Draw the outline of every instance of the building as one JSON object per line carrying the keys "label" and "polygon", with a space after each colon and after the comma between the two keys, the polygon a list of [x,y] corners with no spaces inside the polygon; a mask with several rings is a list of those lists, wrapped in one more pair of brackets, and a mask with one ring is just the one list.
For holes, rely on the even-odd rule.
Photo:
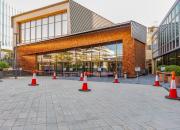
{"label": "building", "polygon": [[3,0],[0,0],[0,47],[1,51],[0,60],[4,56],[6,51],[14,49],[13,48],[13,35],[11,25],[11,17],[16,14],[20,12],[18,11],[10,5]]}
{"label": "building", "polygon": [[154,33],[156,32],[158,28],[154,26],[148,28],[147,37],[146,52],[146,67],[148,71],[149,74],[154,73],[154,64],[152,58],[153,60],[152,53],[152,38]]}
{"label": "building", "polygon": [[34,10],[17,15],[12,17],[13,24],[12,24],[14,33],[18,33],[17,42],[14,35],[14,44],[16,45],[18,66],[25,70],[37,69],[47,73],[56,70],[58,74],[67,75],[69,74],[77,76],[83,71],[89,71],[95,76],[113,76],[114,72],[118,73],[120,77],[125,71],[129,77],[136,77],[135,67],[141,67],[142,72],[145,68],[145,54],[146,32],[146,27],[136,22],[132,21],[116,24],[106,19],[92,11],[71,0],[67,0],[62,2],[58,3]]}
{"label": "building", "polygon": [[180,45],[179,41],[180,35],[180,1],[178,0],[177,0],[169,11],[160,25],[157,32],[153,35],[153,59],[155,62],[155,66],[156,68],[161,65],[180,65]]}

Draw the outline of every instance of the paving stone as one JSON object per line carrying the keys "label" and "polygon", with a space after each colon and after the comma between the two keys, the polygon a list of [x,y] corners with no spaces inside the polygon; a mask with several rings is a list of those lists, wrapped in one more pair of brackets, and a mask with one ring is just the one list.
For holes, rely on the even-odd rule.
{"label": "paving stone", "polygon": [[[69,80],[61,78],[56,80],[52,80],[51,77],[38,77],[38,82],[40,85],[36,87],[29,87],[28,84],[32,77],[24,77],[18,80],[10,79],[4,79],[0,84],[0,130],[9,130],[13,129],[18,130],[91,130],[179,130],[180,126],[180,109],[179,101],[168,100],[163,97],[169,93],[163,88],[156,88],[151,85],[146,85],[154,82],[148,80],[148,77],[140,77],[142,84],[133,84],[137,80],[131,79],[124,80],[119,84],[114,84],[110,82],[111,78],[105,78],[98,82],[89,81],[88,84],[92,91],[87,93],[79,92],[78,89],[81,88],[82,82],[76,81],[75,79]],[[90,80],[95,80],[95,78],[90,78]],[[155,77],[150,77],[149,79],[153,79]]]}

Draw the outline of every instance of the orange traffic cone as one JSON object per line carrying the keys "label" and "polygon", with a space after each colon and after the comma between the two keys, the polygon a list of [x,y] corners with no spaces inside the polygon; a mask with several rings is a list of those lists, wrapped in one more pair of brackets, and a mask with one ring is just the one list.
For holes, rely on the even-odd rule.
{"label": "orange traffic cone", "polygon": [[81,73],[80,78],[79,82],[80,81],[83,81],[83,73]]}
{"label": "orange traffic cone", "polygon": [[160,87],[160,85],[158,73],[156,73],[155,81],[153,86]]}
{"label": "orange traffic cone", "polygon": [[53,80],[57,79],[56,76],[56,72],[54,70],[52,79],[55,79]]}
{"label": "orange traffic cone", "polygon": [[113,83],[120,83],[118,79],[118,74],[115,74],[115,78]]}
{"label": "orange traffic cone", "polygon": [[176,100],[180,100],[180,97],[177,96],[177,92],[175,80],[175,72],[172,72],[172,76],[170,89],[169,92],[169,96],[165,96],[166,98]]}
{"label": "orange traffic cone", "polygon": [[40,84],[37,84],[36,73],[37,72],[33,71],[33,75],[32,79],[31,84],[28,85],[30,86],[38,86]]}
{"label": "orange traffic cone", "polygon": [[90,89],[88,89],[87,76],[86,72],[84,75],[84,80],[83,78],[84,81],[83,82],[82,89],[79,89],[79,91],[88,92],[92,90]]}

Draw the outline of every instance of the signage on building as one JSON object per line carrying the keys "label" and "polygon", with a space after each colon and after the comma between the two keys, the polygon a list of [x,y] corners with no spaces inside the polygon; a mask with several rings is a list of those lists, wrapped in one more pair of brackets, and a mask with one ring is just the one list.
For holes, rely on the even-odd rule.
{"label": "signage on building", "polygon": [[98,68],[98,72],[101,72],[103,70],[100,68]]}
{"label": "signage on building", "polygon": [[161,71],[165,71],[165,67],[161,67]]}
{"label": "signage on building", "polygon": [[141,68],[139,67],[135,67],[135,71],[138,72],[142,71],[141,70]]}

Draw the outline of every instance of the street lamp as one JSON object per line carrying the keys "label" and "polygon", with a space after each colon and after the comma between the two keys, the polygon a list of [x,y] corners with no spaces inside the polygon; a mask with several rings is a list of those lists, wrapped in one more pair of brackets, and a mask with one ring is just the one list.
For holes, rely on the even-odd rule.
{"label": "street lamp", "polygon": [[18,33],[14,33],[16,40],[15,44],[13,48],[14,52],[14,67],[13,67],[15,71],[14,75],[15,74],[14,76],[16,80],[17,78],[17,51],[18,37]]}

